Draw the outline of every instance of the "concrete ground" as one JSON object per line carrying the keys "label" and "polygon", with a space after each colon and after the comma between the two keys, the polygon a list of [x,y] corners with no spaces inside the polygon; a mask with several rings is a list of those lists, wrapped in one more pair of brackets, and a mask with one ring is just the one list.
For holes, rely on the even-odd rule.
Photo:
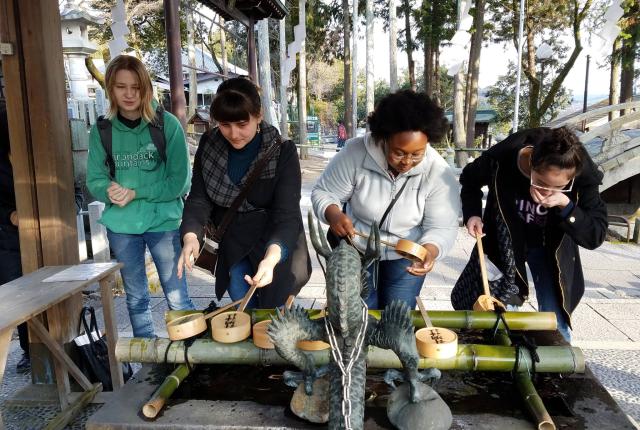
{"label": "concrete ground", "polygon": [[[586,286],[585,296],[573,316],[573,345],[583,348],[589,366],[627,415],[635,422],[640,422],[640,313],[640,245],[607,242],[595,251],[581,250]],[[27,429],[40,428],[46,419],[55,415],[55,407],[36,408],[37,412],[31,407],[22,409],[14,405],[9,406],[5,402],[30,383],[30,376],[17,374],[14,367],[22,355],[16,337],[12,342],[3,384],[0,388],[0,410],[4,416],[7,429]],[[429,309],[451,309],[449,298],[452,287],[468,259],[474,240],[461,228],[454,248],[448,256],[438,263],[426,279],[421,295]],[[296,303],[311,308],[321,308],[324,304],[324,279],[314,254],[312,252],[314,270],[310,281],[297,297]],[[310,193],[312,185],[326,164],[326,158],[313,156],[310,160],[302,161],[303,177],[303,194],[301,205],[306,224],[306,214],[310,207]],[[194,272],[189,277],[190,292],[197,307],[205,308],[213,298],[213,279],[199,272]],[[154,291],[152,301],[156,329],[159,336],[165,334],[163,318],[166,304],[161,291]],[[116,297],[116,310],[120,336],[132,336],[124,297]],[[99,406],[92,405],[67,428],[83,428],[84,422]],[[98,297],[92,294],[86,297],[86,301],[98,308],[100,304]],[[525,306],[527,310],[536,310],[535,294]]]}

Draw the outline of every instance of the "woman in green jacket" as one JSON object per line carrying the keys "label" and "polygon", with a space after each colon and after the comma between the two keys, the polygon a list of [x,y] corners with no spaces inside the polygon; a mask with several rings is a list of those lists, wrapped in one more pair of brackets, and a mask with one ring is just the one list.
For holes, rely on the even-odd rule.
{"label": "woman in green jacket", "polygon": [[106,226],[110,247],[119,262],[125,263],[121,271],[127,297],[126,302],[135,337],[154,337],[153,322],[149,305],[148,282],[145,267],[145,247],[151,252],[169,308],[173,310],[193,309],[185,278],[179,279],[176,274],[177,262],[181,252],[179,229],[183,207],[183,197],[190,187],[190,166],[184,133],[176,117],[162,110],[152,98],[151,79],[142,62],[134,57],[122,55],[113,59],[108,65],[105,76],[106,88],[111,105],[107,117],[91,129],[87,173],[87,187],[94,197],[107,204],[100,222]]}

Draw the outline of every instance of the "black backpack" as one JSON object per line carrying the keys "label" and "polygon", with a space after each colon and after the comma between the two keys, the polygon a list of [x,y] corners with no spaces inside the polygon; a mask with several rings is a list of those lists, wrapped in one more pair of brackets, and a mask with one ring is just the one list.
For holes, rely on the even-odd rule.
{"label": "black backpack", "polygon": [[[164,109],[162,105],[158,104],[154,118],[149,124],[149,130],[152,141],[158,152],[162,162],[166,163],[166,142],[164,134]],[[115,178],[115,162],[112,153],[112,125],[111,121],[102,115],[97,119],[97,126],[103,146],[106,152],[105,165],[108,166],[111,179]]]}

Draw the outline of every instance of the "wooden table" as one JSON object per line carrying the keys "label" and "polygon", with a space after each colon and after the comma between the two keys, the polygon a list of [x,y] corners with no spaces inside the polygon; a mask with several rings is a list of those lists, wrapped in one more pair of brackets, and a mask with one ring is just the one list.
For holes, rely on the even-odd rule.
{"label": "wooden table", "polygon": [[[0,386],[3,379],[11,337],[14,329],[23,322],[28,322],[31,331],[35,333],[50,351],[55,359],[54,369],[60,402],[63,410],[69,405],[70,388],[68,374],[72,376],[85,391],[95,390],[94,386],[74,363],[64,350],[58,335],[58,327],[62,319],[69,318],[78,319],[79,315],[60,315],[54,307],[84,290],[90,285],[98,282],[100,286],[100,293],[104,314],[104,324],[107,339],[110,368],[114,392],[124,385],[121,366],[115,356],[115,347],[118,336],[111,285],[115,272],[122,267],[122,263],[80,264],[84,268],[95,270],[90,279],[79,281],[51,282],[42,282],[47,278],[73,266],[53,266],[45,267],[15,280],[0,286]],[[35,317],[46,312],[48,329]],[[0,429],[3,424],[0,416]]]}

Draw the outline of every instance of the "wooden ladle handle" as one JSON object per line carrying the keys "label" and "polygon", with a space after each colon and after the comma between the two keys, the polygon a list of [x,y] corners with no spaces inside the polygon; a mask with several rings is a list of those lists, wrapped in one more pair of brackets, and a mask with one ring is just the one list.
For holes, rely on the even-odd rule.
{"label": "wooden ladle handle", "polygon": [[229,309],[234,306],[238,305],[243,300],[239,300],[235,301],[215,310],[205,315],[204,316],[204,320],[208,319],[216,315]]}
{"label": "wooden ladle handle", "polygon": [[[387,241],[381,240],[380,239],[380,243],[390,247],[396,247],[396,244],[391,243]],[[355,234],[361,237],[368,239],[370,237],[361,232],[355,231]]]}
{"label": "wooden ladle handle", "polygon": [[483,235],[479,233],[476,233],[476,237],[479,260],[481,272],[482,282],[485,295],[490,296],[490,293],[486,268],[485,257],[483,249],[482,239]]}
{"label": "wooden ladle handle", "polygon": [[295,295],[289,295],[285,303],[285,307],[286,309],[290,309],[293,304],[293,303],[295,299]]}
{"label": "wooden ladle handle", "polygon": [[433,327],[433,325],[429,317],[422,301],[420,297],[418,295],[416,298],[416,302],[420,311],[421,315],[425,322],[425,327]]}
{"label": "wooden ladle handle", "polygon": [[257,288],[257,283],[254,283],[250,288],[242,300],[242,301],[238,309],[239,312],[243,312],[247,305]]}

